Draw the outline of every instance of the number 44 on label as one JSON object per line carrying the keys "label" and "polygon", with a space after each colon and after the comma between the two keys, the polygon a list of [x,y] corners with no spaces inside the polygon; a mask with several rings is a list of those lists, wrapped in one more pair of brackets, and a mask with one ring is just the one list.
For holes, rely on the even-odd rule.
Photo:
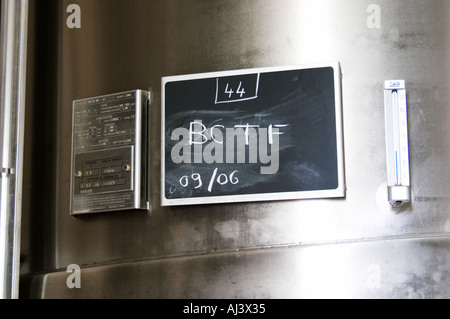
{"label": "number 44 on label", "polygon": [[[239,85],[236,91],[236,95],[237,93],[241,99],[245,93],[245,91],[243,87],[242,86],[242,82],[243,81],[239,82]],[[225,89],[225,93],[227,93],[229,97],[230,98],[231,98],[233,93],[235,93],[229,85],[229,83],[228,82]]]}
{"label": "number 44 on label", "polygon": [[256,73],[254,74],[249,74],[234,76],[227,76],[216,78],[216,89],[215,104],[236,102],[248,100],[257,98],[259,83],[260,73]]}

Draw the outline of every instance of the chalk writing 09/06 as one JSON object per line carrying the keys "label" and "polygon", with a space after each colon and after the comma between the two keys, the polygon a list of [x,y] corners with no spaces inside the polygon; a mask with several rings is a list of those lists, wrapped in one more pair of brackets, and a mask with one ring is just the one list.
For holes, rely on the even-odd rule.
{"label": "chalk writing 09/06", "polygon": [[[225,185],[229,183],[235,185],[239,183],[239,180],[237,176],[238,170],[231,172],[230,174],[222,173],[218,175],[218,168],[215,168],[209,180],[207,191],[211,192],[215,182],[221,186]],[[179,184],[183,187],[186,188],[190,186],[196,189],[200,189],[203,185],[203,179],[200,173],[193,173],[190,177],[187,175],[182,176],[179,180]],[[191,184],[192,181],[192,186]]]}

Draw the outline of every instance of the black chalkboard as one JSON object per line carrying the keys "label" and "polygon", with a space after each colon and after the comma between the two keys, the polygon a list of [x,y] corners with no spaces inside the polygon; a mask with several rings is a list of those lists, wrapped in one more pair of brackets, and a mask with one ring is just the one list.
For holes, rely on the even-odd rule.
{"label": "black chalkboard", "polygon": [[322,65],[251,69],[165,77],[162,78],[162,205],[175,205],[291,199],[344,197],[340,78],[339,63]]}

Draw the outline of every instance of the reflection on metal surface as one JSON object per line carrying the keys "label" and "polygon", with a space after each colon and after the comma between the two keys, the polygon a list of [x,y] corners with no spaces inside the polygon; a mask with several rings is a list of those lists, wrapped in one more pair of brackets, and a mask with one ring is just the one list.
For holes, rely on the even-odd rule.
{"label": "reflection on metal surface", "polygon": [[[377,18],[370,1],[331,0],[191,1],[138,1],[80,0],[81,28],[69,28],[64,25],[70,0],[39,2],[30,0],[33,25],[29,53],[32,59],[27,90],[27,113],[31,114],[26,143],[27,158],[34,162],[25,162],[24,192],[23,275],[32,277],[35,285],[23,287],[34,297],[53,297],[60,293],[65,296],[102,297],[101,290],[128,297],[207,296],[271,297],[276,296],[340,296],[427,297],[448,296],[448,274],[441,268],[448,264],[450,223],[450,171],[447,166],[450,158],[449,120],[450,2],[417,0],[378,1],[380,21],[368,20]],[[160,207],[160,161],[161,77],[166,76],[259,67],[268,67],[311,63],[326,60],[340,61],[343,75],[342,84],[346,198],[164,207]],[[149,119],[149,147],[154,155],[148,158],[150,196],[152,215],[133,212],[70,217],[70,131],[72,101],[82,96],[96,96],[136,88],[152,91]],[[398,208],[386,207],[386,167],[383,90],[384,79],[407,80],[411,187],[411,202]],[[82,265],[82,283],[93,285],[92,289],[61,292],[56,284],[59,277],[65,290],[66,272],[50,274],[71,264]],[[342,279],[331,275],[345,272],[347,267],[353,272],[348,285],[341,289]],[[141,281],[144,272],[153,281],[148,286]],[[438,245],[425,238],[442,235]],[[337,245],[343,241],[362,241],[355,245]],[[367,239],[380,239],[383,245],[369,244]],[[318,245],[302,247],[306,243],[329,243],[326,247]],[[148,273],[140,267],[150,258]],[[308,276],[316,267],[323,275]],[[293,244],[295,249],[272,249]],[[378,257],[362,253],[366,247]],[[108,270],[120,268],[115,278]],[[412,245],[402,239],[415,237]],[[305,291],[295,283],[305,283]]]}
{"label": "reflection on metal surface", "polygon": [[1,169],[0,190],[1,194],[0,207],[0,298],[18,298],[20,264],[19,263],[20,249],[22,198],[22,174],[25,110],[26,63],[27,47],[28,1],[2,0],[1,5],[0,76],[0,153]]}
{"label": "reflection on metal surface", "polygon": [[[448,258],[450,243],[448,238],[434,238],[389,240],[317,245],[303,245],[253,250],[244,250],[232,253],[222,253],[143,261],[81,268],[79,275],[79,289],[69,289],[65,283],[70,274],[64,271],[41,275],[28,282],[31,295],[42,293],[42,298],[188,298],[270,298],[410,298],[414,299],[431,298],[449,299],[449,279]],[[422,263],[412,261],[421,255]]]}

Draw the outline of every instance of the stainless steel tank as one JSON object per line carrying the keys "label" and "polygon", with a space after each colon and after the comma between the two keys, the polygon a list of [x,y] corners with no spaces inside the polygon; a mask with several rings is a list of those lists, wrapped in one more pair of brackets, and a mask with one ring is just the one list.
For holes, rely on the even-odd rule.
{"label": "stainless steel tank", "polygon": [[[74,1],[29,1],[28,57],[21,260],[21,298],[383,298],[449,298],[450,214],[450,104],[450,2],[446,0],[366,0],[362,1],[302,0],[212,1],[78,0],[80,25],[72,25],[70,6]],[[161,152],[161,77],[165,76],[249,68],[295,65],[330,60],[339,62],[342,69],[342,102],[346,197],[341,199],[318,199],[164,207],[160,206]],[[135,89],[149,90],[152,95],[149,111],[149,193],[151,213],[138,211],[110,212],[81,216],[70,216],[70,182],[72,101],[79,99]],[[411,185],[411,203],[393,209],[387,202],[383,85],[386,79],[404,78],[407,87]],[[69,265],[79,265],[81,288],[69,287],[68,279],[71,274]]]}

